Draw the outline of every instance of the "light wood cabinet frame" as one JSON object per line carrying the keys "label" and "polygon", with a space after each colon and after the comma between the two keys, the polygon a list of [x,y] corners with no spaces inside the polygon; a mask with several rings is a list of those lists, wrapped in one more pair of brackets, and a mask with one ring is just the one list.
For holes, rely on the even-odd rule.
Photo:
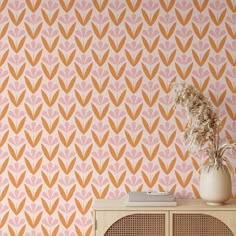
{"label": "light wood cabinet frame", "polygon": [[191,216],[192,215],[204,216],[204,215],[213,217],[224,223],[230,230],[232,234],[236,236],[236,200],[230,200],[227,204],[220,206],[211,206],[207,205],[204,201],[198,199],[184,200],[177,200],[177,207],[155,207],[157,206],[149,207],[125,207],[125,199],[117,200],[104,200],[95,200],[94,209],[94,236],[104,236],[108,229],[116,222],[125,217],[130,215],[141,214],[164,214],[165,218],[165,236],[173,236],[178,235],[172,230],[175,228],[173,224],[175,216],[187,215]]}

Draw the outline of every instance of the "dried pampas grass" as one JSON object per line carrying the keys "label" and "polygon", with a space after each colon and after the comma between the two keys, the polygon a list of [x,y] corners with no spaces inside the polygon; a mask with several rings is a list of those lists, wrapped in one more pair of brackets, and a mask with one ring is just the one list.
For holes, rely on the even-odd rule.
{"label": "dried pampas grass", "polygon": [[220,128],[220,120],[210,101],[193,86],[186,84],[175,84],[174,86],[176,90],[175,104],[183,106],[186,110],[188,115],[188,125],[184,133],[184,140],[188,141],[191,149],[203,150],[206,152],[210,159],[211,164],[218,167],[222,167],[225,161],[224,154],[226,150],[236,148],[236,144],[225,144],[221,145],[220,142],[219,132]]}

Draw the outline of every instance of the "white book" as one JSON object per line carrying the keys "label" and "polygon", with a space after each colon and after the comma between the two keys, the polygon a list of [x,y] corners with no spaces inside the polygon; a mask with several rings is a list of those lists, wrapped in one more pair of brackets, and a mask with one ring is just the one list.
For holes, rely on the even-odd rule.
{"label": "white book", "polygon": [[175,202],[175,196],[172,194],[168,192],[151,192],[147,191],[149,192],[129,192],[128,195],[128,202],[161,202],[159,203],[166,202]]}

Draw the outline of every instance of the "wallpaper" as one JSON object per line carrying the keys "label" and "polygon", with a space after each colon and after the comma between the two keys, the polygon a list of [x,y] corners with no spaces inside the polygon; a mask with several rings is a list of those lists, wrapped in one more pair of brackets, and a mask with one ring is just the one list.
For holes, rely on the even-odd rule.
{"label": "wallpaper", "polygon": [[[229,141],[236,141],[236,0],[158,0],[0,0],[0,208],[0,235],[55,236],[92,235],[93,206],[95,198],[109,198],[116,199],[124,197],[128,191],[162,190],[171,191],[179,198],[199,198],[199,176],[198,169],[205,159],[202,153],[190,153],[182,138],[182,133],[187,123],[186,114],[182,108],[174,109],[174,94],[170,84],[181,82],[192,84],[209,98],[219,113],[222,120],[222,137]],[[228,152],[227,154],[235,170],[235,153]],[[236,191],[236,178],[233,174],[234,198]]]}

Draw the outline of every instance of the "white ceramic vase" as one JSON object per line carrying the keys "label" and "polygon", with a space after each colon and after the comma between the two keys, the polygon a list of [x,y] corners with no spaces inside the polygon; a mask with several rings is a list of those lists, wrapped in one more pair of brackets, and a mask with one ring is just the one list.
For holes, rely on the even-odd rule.
{"label": "white ceramic vase", "polygon": [[232,185],[231,176],[227,167],[223,168],[219,168],[213,167],[205,166],[201,169],[200,182],[200,192],[201,198],[205,200],[208,205],[221,205],[225,203],[230,197],[232,193]]}

